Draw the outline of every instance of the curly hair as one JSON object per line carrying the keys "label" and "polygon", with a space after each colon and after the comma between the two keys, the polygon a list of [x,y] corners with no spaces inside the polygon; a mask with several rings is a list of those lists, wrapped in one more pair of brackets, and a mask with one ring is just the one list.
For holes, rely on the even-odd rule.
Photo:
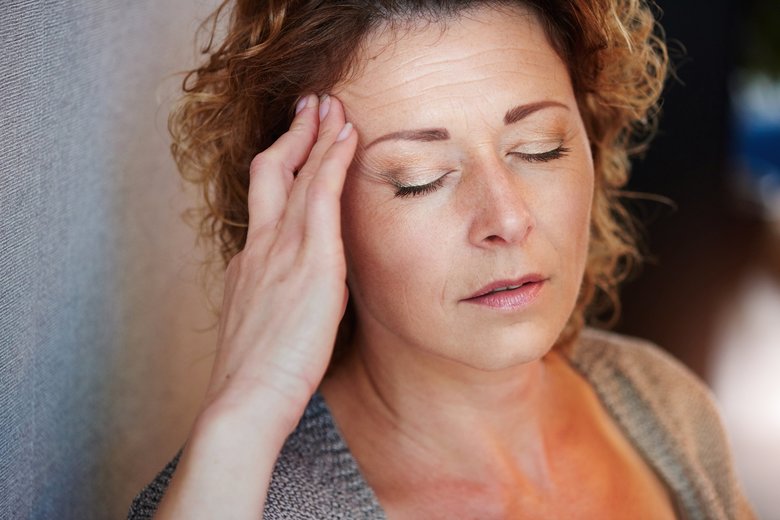
{"label": "curly hair", "polygon": [[[588,257],[575,308],[555,346],[571,344],[587,321],[612,326],[621,312],[617,287],[643,262],[637,225],[620,201],[630,170],[629,158],[643,150],[654,133],[660,104],[659,100],[667,72],[668,56],[662,30],[656,21],[657,6],[644,0],[274,0],[226,0],[200,27],[208,36],[201,50],[205,63],[185,75],[182,96],[169,117],[173,156],[183,177],[199,187],[203,202],[196,210],[199,238],[215,244],[223,266],[244,247],[247,236],[249,167],[252,158],[286,131],[292,121],[294,103],[302,94],[327,92],[354,71],[357,50],[369,33],[385,24],[422,20],[443,22],[467,9],[518,5],[535,10],[552,46],[567,66],[591,147],[595,176]],[[332,364],[343,354],[354,317],[349,308],[340,329]],[[224,32],[221,44],[215,41]],[[611,312],[606,321],[599,318]]]}

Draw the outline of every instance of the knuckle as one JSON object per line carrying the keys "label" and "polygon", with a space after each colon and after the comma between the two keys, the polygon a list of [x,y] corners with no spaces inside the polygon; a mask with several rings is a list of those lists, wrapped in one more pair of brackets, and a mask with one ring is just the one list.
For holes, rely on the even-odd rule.
{"label": "knuckle", "polygon": [[333,169],[342,167],[342,162],[338,156],[334,147],[330,147],[325,153],[322,158],[321,164],[321,168],[332,170]]}
{"label": "knuckle", "polygon": [[241,264],[243,261],[244,254],[242,250],[236,254],[231,258],[226,267],[226,276],[231,277],[236,276],[241,269]]}
{"label": "knuckle", "polygon": [[241,285],[249,283],[257,278],[258,274],[262,271],[266,258],[259,248],[249,245],[232,258],[227,266],[225,274],[226,279],[234,281],[233,283]]}
{"label": "knuckle", "polygon": [[322,182],[316,182],[316,178],[309,186],[306,195],[308,204],[319,203],[328,197],[330,194],[327,189],[327,185]]}
{"label": "knuckle", "polygon": [[258,248],[254,244],[254,242],[248,242],[242,252],[243,253],[241,261],[238,265],[242,268],[245,268],[247,264],[253,264],[257,261],[258,257]]}
{"label": "knuckle", "polygon": [[319,130],[319,138],[329,142],[335,140],[337,134],[340,130],[340,128],[335,128],[334,125],[322,125]]}
{"label": "knuckle", "polygon": [[284,263],[288,262],[290,257],[294,257],[301,246],[301,236],[297,233],[291,233],[278,237],[271,246],[268,257],[280,262]]}
{"label": "knuckle", "polygon": [[250,164],[250,176],[256,176],[267,170],[276,166],[278,162],[270,148],[255,155]]}
{"label": "knuckle", "polygon": [[299,136],[308,140],[313,140],[317,135],[318,131],[316,127],[306,121],[302,120],[295,120],[287,133],[293,136]]}
{"label": "knuckle", "polygon": [[258,244],[266,243],[269,240],[271,240],[277,231],[279,221],[268,221],[260,224],[247,233],[246,244],[244,248],[245,254],[251,256],[255,256],[260,248]]}

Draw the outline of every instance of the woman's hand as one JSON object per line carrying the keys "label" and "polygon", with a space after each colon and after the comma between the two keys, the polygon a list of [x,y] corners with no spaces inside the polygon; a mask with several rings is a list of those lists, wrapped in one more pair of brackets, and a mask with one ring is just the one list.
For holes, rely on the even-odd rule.
{"label": "woman's hand", "polygon": [[357,137],[351,126],[346,124],[342,105],[334,98],[307,97],[288,131],[252,161],[250,172],[248,233],[245,248],[230,261],[226,273],[225,291],[218,335],[217,354],[204,402],[170,484],[159,505],[155,518],[259,518],[262,514],[275,462],[286,438],[298,422],[309,399],[325,373],[347,298],[345,261],[340,230],[340,196],[347,169],[355,152]]}
{"label": "woman's hand", "polygon": [[338,326],[347,302],[346,269],[340,225],[340,197],[347,169],[355,153],[357,137],[350,123],[346,125],[343,107],[336,98],[310,95],[299,102],[291,128],[270,147],[255,157],[251,164],[248,200],[249,220],[246,247],[230,261],[226,271],[225,290],[217,342],[217,353],[202,410],[238,411],[251,415],[253,408],[258,410],[258,421],[267,421],[268,402],[276,402],[274,408],[284,416],[278,417],[290,431],[295,427],[309,399],[323,377],[331,355]]}

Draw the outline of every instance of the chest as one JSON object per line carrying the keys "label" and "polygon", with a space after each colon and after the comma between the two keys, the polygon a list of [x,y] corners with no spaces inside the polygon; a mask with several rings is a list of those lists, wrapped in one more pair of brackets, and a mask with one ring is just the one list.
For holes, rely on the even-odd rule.
{"label": "chest", "polygon": [[497,520],[501,519],[546,520],[551,518],[648,519],[658,520],[675,519],[675,511],[672,499],[661,482],[649,468],[638,468],[627,464],[621,467],[612,467],[609,473],[597,470],[586,476],[558,482],[555,490],[539,491],[522,486],[493,489],[477,482],[461,481],[440,481],[428,484],[418,484],[408,493],[378,494],[388,520],[420,519],[462,519]]}
{"label": "chest", "polygon": [[614,519],[628,518],[662,520],[675,518],[673,499],[661,479],[614,423],[606,422],[600,427],[572,437],[574,441],[567,443],[562,440],[550,444],[547,478],[534,480],[521,471],[503,471],[499,473],[481,473],[481,478],[461,474],[456,477],[448,477],[434,467],[425,468],[412,459],[395,459],[400,465],[387,464],[383,467],[396,472],[396,478],[382,481],[395,483],[393,487],[376,489],[389,520],[420,518],[433,519],[478,519],[482,520],[515,519],[585,518]]}

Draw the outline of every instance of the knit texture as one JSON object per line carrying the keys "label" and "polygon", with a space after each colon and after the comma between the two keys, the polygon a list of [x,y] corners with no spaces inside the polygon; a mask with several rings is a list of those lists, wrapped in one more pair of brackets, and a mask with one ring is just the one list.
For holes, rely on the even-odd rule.
{"label": "knit texture", "polygon": [[[663,481],[673,496],[678,517],[690,520],[750,519],[755,517],[735,478],[728,441],[712,395],[704,383],[679,362],[648,341],[586,327],[575,346],[567,355],[571,365],[589,381],[605,408],[629,440]],[[263,515],[264,520],[289,519],[384,519],[385,515],[372,489],[368,486],[337,427],[321,394],[317,392],[312,397],[297,427],[287,440],[276,462]],[[128,516],[129,520],[151,518],[175,470],[181,453],[180,449],[175,457],[133,501]]]}

